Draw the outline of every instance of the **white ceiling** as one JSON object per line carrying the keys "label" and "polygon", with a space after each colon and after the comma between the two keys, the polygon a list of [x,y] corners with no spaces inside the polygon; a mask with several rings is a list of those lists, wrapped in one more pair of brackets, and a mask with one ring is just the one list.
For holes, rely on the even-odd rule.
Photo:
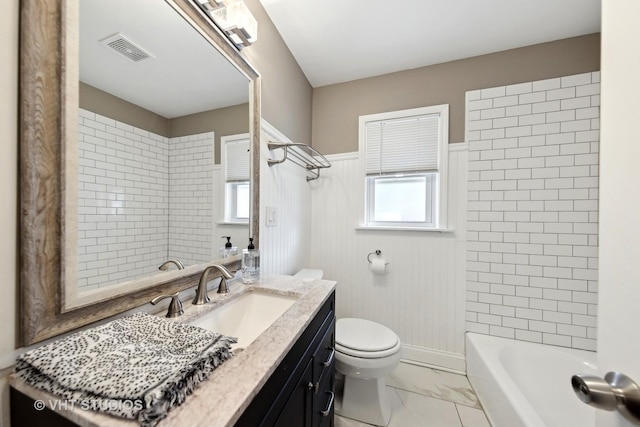
{"label": "white ceiling", "polygon": [[[80,5],[80,80],[91,85],[167,118],[171,118],[248,102],[249,85],[248,80],[164,1],[152,0],[81,0]],[[121,33],[151,53],[156,58],[134,62],[98,42],[116,33]]]}
{"label": "white ceiling", "polygon": [[275,25],[313,87],[316,87],[440,63],[564,38],[600,32],[600,0],[329,0],[260,0]]}

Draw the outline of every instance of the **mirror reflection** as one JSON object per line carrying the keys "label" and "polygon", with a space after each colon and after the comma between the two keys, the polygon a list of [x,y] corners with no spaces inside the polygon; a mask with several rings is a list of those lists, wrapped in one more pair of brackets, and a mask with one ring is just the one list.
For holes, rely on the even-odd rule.
{"label": "mirror reflection", "polygon": [[249,84],[247,79],[165,2],[154,0],[81,0],[80,5],[79,53],[80,57],[78,157],[77,274],[78,292],[92,291],[155,274],[164,274],[159,267],[167,271],[217,259],[223,236],[232,236],[233,246],[243,246],[247,240],[249,216]]}

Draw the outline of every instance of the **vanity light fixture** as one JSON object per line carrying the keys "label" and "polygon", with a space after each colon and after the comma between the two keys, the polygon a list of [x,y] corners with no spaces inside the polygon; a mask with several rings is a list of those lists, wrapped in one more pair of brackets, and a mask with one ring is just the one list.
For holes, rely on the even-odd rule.
{"label": "vanity light fixture", "polygon": [[257,21],[251,13],[245,3],[241,0],[196,0],[196,2],[205,13],[229,38],[239,50],[250,45],[257,40]]}

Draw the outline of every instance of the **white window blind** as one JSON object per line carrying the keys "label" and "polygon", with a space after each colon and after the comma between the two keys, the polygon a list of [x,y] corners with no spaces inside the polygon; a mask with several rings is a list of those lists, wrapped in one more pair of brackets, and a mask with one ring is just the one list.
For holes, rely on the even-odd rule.
{"label": "white window blind", "polygon": [[242,140],[235,140],[226,142],[225,146],[226,154],[226,182],[249,181],[250,169],[249,139],[244,139]]}
{"label": "white window blind", "polygon": [[439,113],[367,122],[365,128],[365,154],[366,162],[365,167],[367,175],[403,172],[434,171],[438,169],[438,156],[440,120],[441,118]]}

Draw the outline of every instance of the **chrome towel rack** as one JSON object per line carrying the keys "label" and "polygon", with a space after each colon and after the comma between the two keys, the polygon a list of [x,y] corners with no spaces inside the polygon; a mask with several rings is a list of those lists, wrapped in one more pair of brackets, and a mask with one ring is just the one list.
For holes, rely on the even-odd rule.
{"label": "chrome towel rack", "polygon": [[326,157],[310,146],[306,144],[298,143],[285,143],[274,141],[268,141],[268,150],[283,149],[283,157],[280,159],[268,159],[268,165],[272,166],[288,160],[308,171],[311,176],[306,177],[307,182],[318,179],[320,175],[320,169],[331,167],[331,163],[326,159]]}

